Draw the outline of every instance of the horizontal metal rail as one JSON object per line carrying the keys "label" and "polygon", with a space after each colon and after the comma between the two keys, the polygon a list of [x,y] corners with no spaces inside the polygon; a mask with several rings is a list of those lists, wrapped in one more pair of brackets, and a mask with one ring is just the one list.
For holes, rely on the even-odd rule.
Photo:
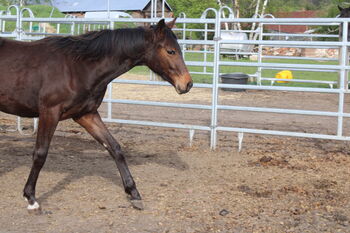
{"label": "horizontal metal rail", "polygon": [[10,33],[1,33],[0,31],[0,36],[4,38],[16,38],[16,34]]}
{"label": "horizontal metal rail", "polygon": [[324,70],[335,71],[339,70],[343,68],[348,70],[349,68],[350,70],[350,66],[346,66],[344,67],[340,65],[324,65],[304,64],[300,64],[280,63],[269,63],[249,62],[235,62],[225,61],[221,61],[220,60],[219,65],[224,66],[243,66],[252,67],[273,68],[284,68],[282,69],[289,68],[303,68],[301,67],[307,68],[311,70]]}
{"label": "horizontal metal rail", "polygon": [[346,117],[350,117],[350,113],[343,113],[324,111],[317,111],[303,110],[289,109],[271,108],[251,107],[222,105],[218,105],[218,109],[221,110],[229,110],[240,111],[261,112],[270,113],[287,114],[304,115],[321,116],[325,116],[336,117],[341,116]]}
{"label": "horizontal metal rail", "polygon": [[[312,68],[306,69],[308,68],[296,68],[288,67],[289,70],[294,71],[298,71],[315,72],[321,72],[326,73],[335,72],[335,70],[329,70],[325,69],[319,70],[316,69],[316,70]],[[265,67],[264,70],[279,70],[283,69],[283,67]]]}
{"label": "horizontal metal rail", "polygon": [[[156,81],[138,80],[133,80],[119,79],[115,79],[111,82],[116,83],[130,84],[147,85],[170,86],[172,85],[167,82],[163,81]],[[198,88],[212,88],[212,85],[210,84],[199,83],[195,83],[194,82],[193,87]]]}
{"label": "horizontal metal rail", "polygon": [[291,45],[298,46],[302,45],[307,46],[317,47],[319,46],[323,47],[330,46],[339,46],[339,47],[343,45],[350,46],[350,42],[339,42],[317,41],[293,41],[275,40],[265,41],[267,40],[261,41],[263,40],[220,40],[219,43],[222,44],[249,44],[254,45],[258,44],[261,45],[272,45],[287,46]]}
{"label": "horizontal metal rail", "polygon": [[262,36],[277,37],[277,36],[284,37],[288,36],[289,37],[296,37],[313,38],[331,38],[338,39],[339,37],[339,35],[332,35],[326,34],[328,35],[322,34],[310,34],[302,33],[296,34],[290,33],[263,33]]}
{"label": "horizontal metal rail", "polygon": [[276,82],[280,81],[295,82],[306,83],[310,83],[327,84],[337,84],[337,82],[335,81],[331,81],[315,80],[298,79],[287,79],[273,78],[261,77],[261,80],[272,81],[278,81]]}
{"label": "horizontal metal rail", "polygon": [[[343,113],[324,111],[313,111],[307,110],[287,109],[273,108],[251,107],[237,106],[225,105],[218,105],[218,110],[229,110],[240,111],[261,112],[272,113],[285,114],[308,115],[317,116],[321,116],[338,117],[336,116],[350,117],[350,113]],[[207,110],[211,110],[211,106],[209,105],[188,104],[178,103],[161,102],[155,101],[142,101],[136,100],[114,99],[104,99],[103,102],[108,103],[108,102],[120,104],[125,104],[140,105],[149,106],[166,107],[177,108],[198,109]]]}
{"label": "horizontal metal rail", "polygon": [[182,124],[172,123],[159,122],[147,121],[132,120],[118,119],[106,118],[102,118],[103,121],[108,122],[114,123],[129,124],[135,125],[150,126],[160,127],[171,128],[185,129],[196,130],[210,131],[212,129],[211,128],[207,126],[195,125]]}
{"label": "horizontal metal rail", "polygon": [[[295,87],[275,86],[260,86],[252,85],[232,84],[227,84],[219,83],[218,86],[220,88],[228,88],[239,89],[258,90],[278,91],[301,92],[305,92],[324,93],[337,93],[337,94],[341,93],[345,93],[345,91],[337,89],[319,88],[313,88],[299,87]],[[276,81],[278,81],[277,78]]]}
{"label": "horizontal metal rail", "polygon": [[196,74],[209,75],[213,75],[213,73],[211,72],[200,72],[190,71],[190,74]]}
{"label": "horizontal metal rail", "polygon": [[163,102],[151,101],[143,101],[135,100],[115,99],[104,99],[103,102],[117,103],[120,104],[129,104],[138,105],[151,106],[166,107],[179,108],[196,109],[211,110],[211,106],[209,105],[190,104],[176,103]]}
{"label": "horizontal metal rail", "polygon": [[340,136],[324,134],[310,133],[305,133],[286,131],[269,130],[253,129],[247,128],[227,127],[220,126],[216,128],[217,131],[238,132],[243,133],[260,134],[271,135],[280,136],[301,137],[308,138],[323,139],[338,140],[342,140],[346,141],[350,140],[350,136]]}
{"label": "horizontal metal rail", "polygon": [[335,58],[331,58],[315,57],[310,57],[288,56],[276,56],[262,55],[262,58],[267,59],[282,59],[299,60],[308,60],[325,61],[337,61],[339,60]]}
{"label": "horizontal metal rail", "polygon": [[223,49],[221,49],[220,54],[223,55],[258,55],[258,53],[252,52],[242,52],[236,51],[228,52],[227,50]]}
{"label": "horizontal metal rail", "polygon": [[[239,22],[244,23],[242,22],[251,23],[262,23],[266,24],[283,23],[290,25],[291,24],[306,25],[312,23],[316,25],[338,25],[345,22],[350,22],[350,18],[222,18],[220,19],[221,23],[234,23]],[[184,19],[179,19],[178,23],[181,23]],[[190,18],[185,19],[187,20]]]}

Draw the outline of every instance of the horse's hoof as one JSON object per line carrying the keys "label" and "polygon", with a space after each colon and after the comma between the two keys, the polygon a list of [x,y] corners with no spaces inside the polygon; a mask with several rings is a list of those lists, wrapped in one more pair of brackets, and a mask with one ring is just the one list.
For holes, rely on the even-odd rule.
{"label": "horse's hoof", "polygon": [[28,212],[31,214],[38,215],[42,214],[42,211],[40,205],[36,202],[32,205],[29,204],[27,208]]}
{"label": "horse's hoof", "polygon": [[133,208],[140,210],[143,210],[144,208],[142,200],[131,200],[131,205],[132,203]]}

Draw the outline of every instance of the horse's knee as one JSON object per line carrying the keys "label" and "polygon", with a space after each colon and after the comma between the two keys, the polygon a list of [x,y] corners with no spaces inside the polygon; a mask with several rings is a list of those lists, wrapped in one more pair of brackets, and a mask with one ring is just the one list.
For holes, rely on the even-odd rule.
{"label": "horse's knee", "polygon": [[116,162],[126,163],[125,162],[125,158],[121,150],[121,146],[120,145],[116,143],[116,144],[111,145],[112,152],[114,159],[115,157]]}
{"label": "horse's knee", "polygon": [[48,151],[45,149],[39,148],[41,149],[36,149],[33,154],[33,161],[34,165],[40,165],[38,166],[42,165],[41,166],[45,163]]}

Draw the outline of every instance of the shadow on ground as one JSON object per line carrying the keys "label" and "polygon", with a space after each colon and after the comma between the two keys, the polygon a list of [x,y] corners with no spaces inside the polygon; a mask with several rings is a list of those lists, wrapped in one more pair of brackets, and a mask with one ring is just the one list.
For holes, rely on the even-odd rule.
{"label": "shadow on ground", "polygon": [[[71,183],[86,176],[97,176],[105,178],[122,187],[122,183],[115,163],[103,147],[93,140],[86,139],[78,135],[65,137],[61,136],[55,136],[52,142],[47,160],[43,170],[51,172],[62,173],[66,174],[65,178],[61,180],[50,190],[45,193],[38,193],[38,200],[42,202],[46,201],[49,197],[62,190]],[[21,166],[31,167],[31,163],[32,153],[35,141],[35,137],[20,136],[16,133],[0,134],[0,176],[12,171]],[[151,152],[147,152],[144,144],[140,145],[133,141],[126,141],[123,149],[126,159],[131,170],[133,166],[141,166],[145,164],[155,163],[159,165],[180,170],[184,170],[188,169],[188,165],[180,159],[175,148],[168,148],[161,146]]]}

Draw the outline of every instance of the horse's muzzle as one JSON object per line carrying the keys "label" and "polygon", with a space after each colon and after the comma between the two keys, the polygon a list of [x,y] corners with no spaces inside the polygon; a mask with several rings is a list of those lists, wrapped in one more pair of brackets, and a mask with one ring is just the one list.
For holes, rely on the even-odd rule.
{"label": "horse's muzzle", "polygon": [[185,85],[183,87],[179,86],[176,86],[175,88],[178,94],[184,94],[190,91],[190,90],[193,86],[193,82],[192,80],[190,81]]}

